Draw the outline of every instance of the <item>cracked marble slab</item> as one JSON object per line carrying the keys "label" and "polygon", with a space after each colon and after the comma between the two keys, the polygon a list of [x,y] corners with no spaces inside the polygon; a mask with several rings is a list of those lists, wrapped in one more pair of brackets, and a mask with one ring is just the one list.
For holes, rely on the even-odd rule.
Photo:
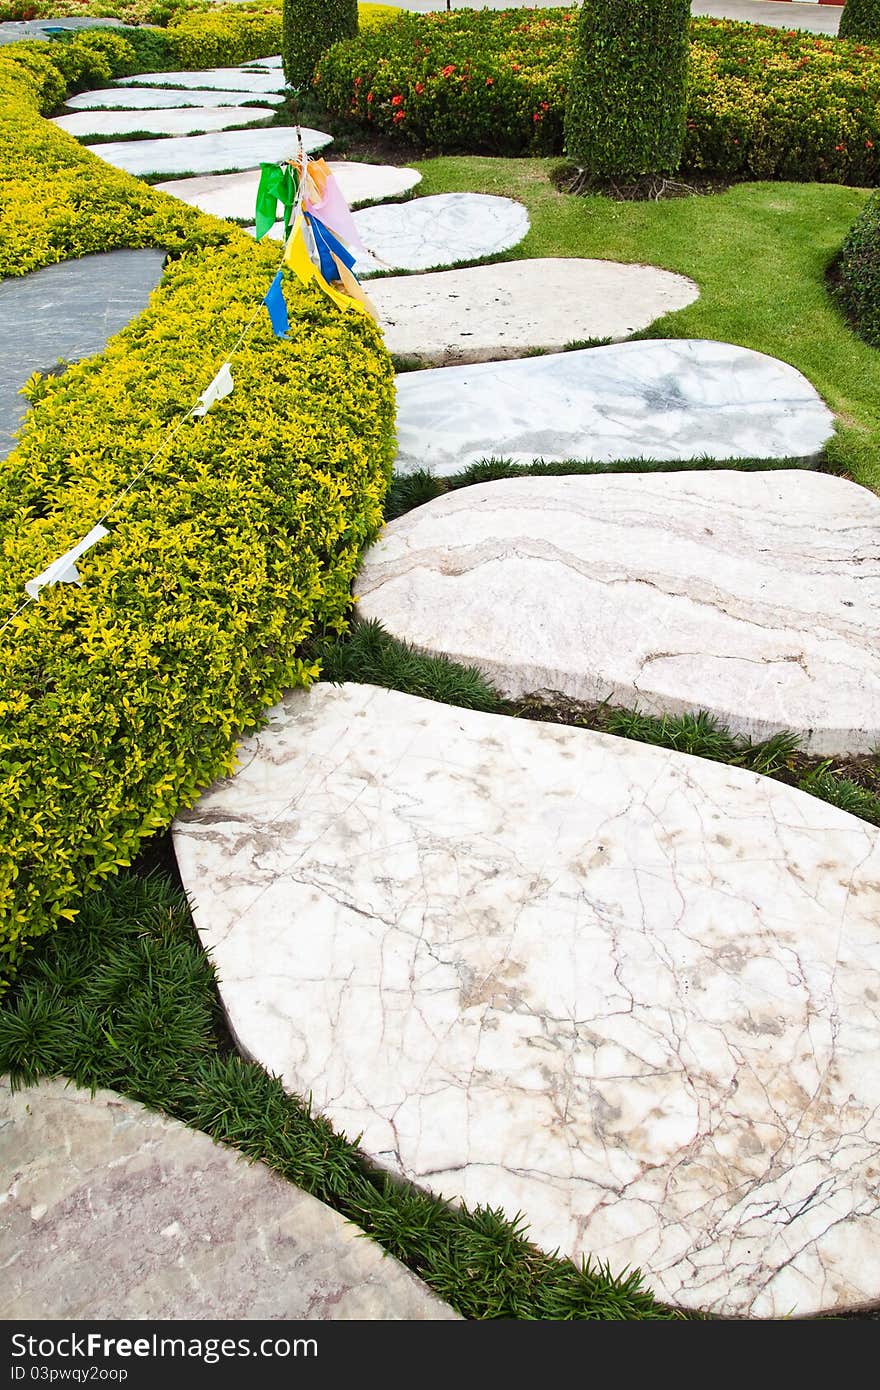
{"label": "cracked marble slab", "polygon": [[337,1213],[258,1163],[252,1163],[206,1136],[109,1090],[92,1094],[58,1079],[12,1093],[7,1079],[0,1079],[0,1267],[4,1272],[0,1298],[0,1317],[7,1319],[229,1319],[414,1320],[455,1318],[455,1314],[402,1266]]}
{"label": "cracked marble slab", "polygon": [[255,72],[256,63],[248,67],[223,67],[198,71],[175,71],[144,73],[128,77],[117,79],[114,85],[121,87],[136,86],[155,86],[171,88],[240,91],[255,93],[277,93],[286,91],[286,82],[282,71],[268,68]]}
{"label": "cracked marble slab", "polygon": [[53,123],[76,138],[92,136],[115,136],[139,134],[160,136],[171,135],[186,135],[196,132],[219,131],[269,122],[273,118],[274,112],[259,107],[237,106],[216,107],[203,106],[129,111],[96,110],[92,111],[78,111],[51,119]]}
{"label": "cracked marble slab", "polygon": [[502,694],[620,705],[656,715],[705,710],[734,731],[757,738],[792,730],[806,751],[821,755],[866,754],[880,744],[880,498],[849,481],[815,472],[789,469],[755,474],[711,469],[700,472],[517,478],[452,491],[390,523],[366,556],[356,586],[359,614],[422,649],[479,667]]}
{"label": "cracked marble slab", "polygon": [[560,352],[568,343],[596,338],[623,339],[665,314],[679,310],[698,298],[698,287],[688,278],[652,267],[586,259],[549,258],[514,261],[437,273],[378,279],[369,293],[380,314],[387,348],[398,356],[437,366],[516,357],[533,348]]}
{"label": "cracked marble slab", "polygon": [[752,350],[709,340],[661,339],[626,343],[524,359],[407,372],[397,377],[397,473],[423,470],[448,477],[485,457],[504,457],[519,463],[581,459],[606,462],[643,458],[657,461],[754,458],[816,460],[833,432],[834,417],[806,378],[790,365]]}
{"label": "cracked marble slab", "polygon": [[[273,127],[268,129],[228,131],[194,136],[169,137],[156,140],[109,142],[89,146],[91,152],[113,166],[139,176],[153,174],[218,173],[255,167],[263,161],[279,161],[296,154],[298,133],[294,127]],[[333,142],[330,135],[302,127],[303,146],[308,153],[314,153]]]}
{"label": "cracked marble slab", "polygon": [[517,245],[528,232],[530,223],[527,211],[523,205],[513,200],[492,195],[465,193],[450,193],[414,199],[405,203],[364,209],[354,215],[360,237],[373,255],[359,257],[354,267],[359,276],[388,270],[425,270],[493,255]]}
{"label": "cracked marble slab", "polygon": [[674,1305],[734,1316],[780,1317],[859,1307],[880,1301],[880,1071],[880,831],[822,802],[756,774],[586,730],[476,713],[364,685],[321,685],[288,695],[239,751],[239,771],[211,787],[174,825],[175,851],[199,933],[217,968],[223,1003],[239,1046],[323,1112],[382,1166],[449,1198],[525,1213],[534,1239],[544,1248],[642,1269],[648,1287]]}
{"label": "cracked marble slab", "polygon": [[[231,174],[174,180],[154,185],[160,190],[178,198],[189,205],[216,216],[239,219],[253,218],[260,173],[258,169]],[[350,161],[327,161],[349,206],[402,195],[420,182],[421,176],[416,170],[391,166],[374,165]],[[277,232],[279,240],[283,234],[283,223],[279,223]]]}
{"label": "cracked marble slab", "polygon": [[87,91],[68,97],[64,106],[75,111],[110,109],[139,110],[155,110],[169,108],[243,106],[257,99],[272,106],[280,105],[284,99],[283,94],[242,92],[215,90],[177,90],[158,88],[136,88],[114,87]]}

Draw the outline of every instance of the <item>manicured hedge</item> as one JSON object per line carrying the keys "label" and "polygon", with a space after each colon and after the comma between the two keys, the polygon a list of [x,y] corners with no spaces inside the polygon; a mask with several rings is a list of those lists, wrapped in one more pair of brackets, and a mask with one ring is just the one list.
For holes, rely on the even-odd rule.
{"label": "manicured hedge", "polygon": [[[236,390],[202,421],[187,423],[110,518],[111,534],[80,562],[83,585],[48,588],[0,636],[0,987],[10,978],[30,941],[75,914],[82,895],[134,855],[142,840],[164,826],[205,784],[230,767],[237,734],[253,726],[283,689],[315,679],[317,669],[302,662],[299,648],[309,634],[342,631],[357,557],[378,530],[393,454],[393,370],[377,328],[360,313],[339,311],[317,290],[286,283],[292,341],[277,340],[264,313],[232,364]],[[58,98],[59,71],[40,46],[11,45],[0,53],[0,96],[11,117],[0,126],[0,199],[0,260],[7,273],[111,246],[159,244],[180,252],[146,310],[99,357],[28,385],[32,409],[19,447],[0,466],[0,622],[19,606],[26,581],[87,532],[204,389],[271,282],[280,249],[196,212],[100,161],[36,113]],[[100,49],[58,44],[80,80],[104,80]]]}
{"label": "manicured hedge", "polygon": [[358,11],[357,0],[283,0],[283,27],[282,50],[284,71],[289,83],[296,89],[310,84],[318,61],[324,51],[336,41],[354,36],[358,31]]}
{"label": "manicured hedge", "polygon": [[871,345],[880,348],[880,193],[875,193],[867,202],[845,240],[837,266],[839,299],[859,335]]}
{"label": "manicured hedge", "polygon": [[[351,116],[410,143],[447,150],[512,154],[562,154],[563,112],[572,69],[577,11],[554,10],[404,14],[396,23],[333,46],[320,61],[315,90],[332,113]],[[801,33],[697,17],[690,20],[691,64],[683,168],[737,177],[802,179],[873,185],[880,181],[880,48]]]}
{"label": "manicured hedge", "polygon": [[838,32],[839,36],[865,42],[880,43],[880,0],[846,0],[845,7],[840,19]]}
{"label": "manicured hedge", "polygon": [[689,49],[688,34],[690,0],[592,0],[582,8],[577,47],[566,104],[565,152],[580,166],[601,177],[632,178],[647,174],[671,174],[679,168],[684,140]]}

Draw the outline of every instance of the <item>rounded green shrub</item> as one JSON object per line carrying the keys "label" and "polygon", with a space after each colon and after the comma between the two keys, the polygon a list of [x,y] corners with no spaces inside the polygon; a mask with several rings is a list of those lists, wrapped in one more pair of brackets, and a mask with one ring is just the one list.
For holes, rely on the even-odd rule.
{"label": "rounded green shrub", "polygon": [[840,37],[868,43],[880,43],[880,0],[846,0],[845,7],[840,19],[838,33]]}
{"label": "rounded green shrub", "polygon": [[880,348],[880,193],[874,193],[867,202],[844,242],[838,264],[838,296],[841,304],[860,336],[871,345]]}
{"label": "rounded green shrub", "polygon": [[282,57],[285,75],[289,84],[296,88],[307,86],[311,81],[318,61],[323,53],[336,41],[356,35],[358,30],[358,11],[357,0],[283,0],[283,15]]}
{"label": "rounded green shrub", "polygon": [[570,158],[591,175],[614,179],[675,172],[680,164],[685,130],[689,0],[585,0],[580,21],[578,43],[566,108],[565,149]]}

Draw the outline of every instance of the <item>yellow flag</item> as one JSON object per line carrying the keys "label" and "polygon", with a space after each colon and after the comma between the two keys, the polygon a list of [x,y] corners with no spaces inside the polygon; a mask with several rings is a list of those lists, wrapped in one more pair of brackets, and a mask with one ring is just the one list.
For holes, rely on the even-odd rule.
{"label": "yellow flag", "polygon": [[352,300],[375,320],[378,321],[379,315],[373,303],[350,270],[335,254],[331,252],[339,274],[339,278],[346,293]]}
{"label": "yellow flag", "polygon": [[304,285],[316,283],[340,309],[352,308],[363,313],[369,312],[364,305],[331,287],[310,258],[304,234],[304,226],[302,216],[298,215],[285,247],[284,264],[293,271]]}

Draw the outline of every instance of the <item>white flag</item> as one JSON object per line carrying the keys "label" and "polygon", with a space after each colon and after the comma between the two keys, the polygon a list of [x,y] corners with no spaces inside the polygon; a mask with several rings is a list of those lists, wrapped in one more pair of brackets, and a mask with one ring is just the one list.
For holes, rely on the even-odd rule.
{"label": "white flag", "polygon": [[192,415],[196,417],[202,417],[206,415],[214,403],[230,394],[234,386],[230,368],[230,362],[225,362],[205,391],[199,398],[199,404],[192,410]]}
{"label": "white flag", "polygon": [[59,583],[81,583],[75,561],[110,532],[99,523],[84,538],[53,562],[36,577],[25,584],[26,591],[32,599],[37,600],[42,588]]}

